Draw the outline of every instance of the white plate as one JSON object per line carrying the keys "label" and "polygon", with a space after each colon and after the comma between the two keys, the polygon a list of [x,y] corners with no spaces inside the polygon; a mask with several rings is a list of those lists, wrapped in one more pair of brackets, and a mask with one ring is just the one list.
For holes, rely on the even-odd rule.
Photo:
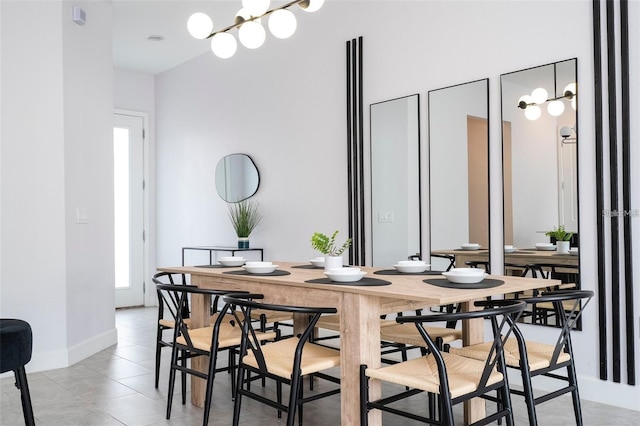
{"label": "white plate", "polygon": [[420,264],[418,264],[412,265],[408,264],[402,265],[404,264],[399,264],[393,265],[395,269],[399,272],[404,273],[420,273],[425,271],[430,265],[428,265],[424,263]]}
{"label": "white plate", "polygon": [[266,274],[275,271],[278,266],[279,265],[275,265],[271,264],[271,265],[249,266],[245,265],[244,268],[248,273],[253,274]]}
{"label": "white plate", "polygon": [[511,248],[505,248],[504,251],[506,253],[512,253],[516,251],[518,249],[514,247]]}
{"label": "white plate", "polygon": [[487,276],[486,272],[481,275],[475,275],[457,274],[449,272],[443,272],[442,275],[449,281],[453,283],[459,283],[464,284],[477,283],[483,280]]}
{"label": "white plate", "polygon": [[312,259],[308,261],[314,266],[317,267],[324,267],[325,261],[323,258],[321,259]]}
{"label": "white plate", "polygon": [[235,258],[227,257],[229,258],[220,258],[218,261],[221,265],[230,267],[235,266],[241,266],[245,264],[246,261],[247,260],[241,257]]}
{"label": "white plate", "polygon": [[556,250],[556,246],[552,244],[546,244],[542,245],[540,244],[536,244],[536,249],[542,251],[551,251]]}
{"label": "white plate", "polygon": [[367,273],[363,271],[352,273],[346,273],[348,274],[340,273],[333,273],[330,271],[324,273],[331,281],[340,282],[355,282],[361,280]]}
{"label": "white plate", "polygon": [[479,244],[463,244],[460,246],[462,250],[469,250],[469,251],[481,249]]}
{"label": "white plate", "polygon": [[453,268],[447,272],[452,275],[477,276],[482,276],[486,273],[483,269],[477,268],[473,268],[467,267],[469,268]]}

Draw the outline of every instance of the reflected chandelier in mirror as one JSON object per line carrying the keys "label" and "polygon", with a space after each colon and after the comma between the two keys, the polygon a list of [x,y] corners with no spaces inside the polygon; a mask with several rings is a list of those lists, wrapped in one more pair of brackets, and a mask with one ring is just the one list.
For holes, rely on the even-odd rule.
{"label": "reflected chandelier in mirror", "polygon": [[215,183],[218,194],[224,200],[228,202],[238,202],[251,197],[257,192],[260,180],[258,170],[252,159],[247,154],[231,154],[222,158],[217,164],[215,174]]}
{"label": "reflected chandelier in mirror", "polygon": [[[577,82],[577,59],[573,58],[501,75],[503,152],[504,262],[506,274],[561,279],[563,288],[580,287],[578,236],[578,145],[577,100],[579,93]],[[553,312],[543,306],[523,317],[525,321],[543,325],[558,325]],[[559,227],[573,234],[568,252],[560,252],[560,245],[546,234]],[[541,285],[542,292],[548,288]]]}

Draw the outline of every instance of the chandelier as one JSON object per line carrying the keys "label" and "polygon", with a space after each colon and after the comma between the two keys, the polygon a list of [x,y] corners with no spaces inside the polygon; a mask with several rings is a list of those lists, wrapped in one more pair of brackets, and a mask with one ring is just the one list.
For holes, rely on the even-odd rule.
{"label": "chandelier", "polygon": [[539,87],[533,90],[531,95],[524,95],[519,98],[517,107],[523,110],[526,118],[530,120],[537,120],[541,115],[542,111],[540,106],[548,102],[547,106],[547,110],[550,115],[556,117],[562,115],[566,109],[563,100],[569,100],[574,111],[576,107],[577,86],[575,82],[567,84],[559,97],[557,91],[557,77],[556,62],[553,65],[553,79],[554,93],[555,97],[549,99],[549,94],[545,88]]}
{"label": "chandelier", "polygon": [[266,32],[262,23],[262,18],[268,18],[268,29],[275,38],[285,39],[294,34],[297,26],[295,15],[288,9],[292,6],[297,4],[303,11],[314,12],[322,7],[324,0],[296,0],[286,3],[279,7],[269,9],[271,0],[242,0],[242,7],[237,13],[233,24],[219,30],[215,31],[212,19],[204,13],[195,13],[188,19],[187,26],[189,32],[195,39],[210,39],[212,52],[220,58],[230,58],[237,52],[237,42],[231,30],[238,28],[238,37],[242,45],[250,49],[260,48],[266,39]]}

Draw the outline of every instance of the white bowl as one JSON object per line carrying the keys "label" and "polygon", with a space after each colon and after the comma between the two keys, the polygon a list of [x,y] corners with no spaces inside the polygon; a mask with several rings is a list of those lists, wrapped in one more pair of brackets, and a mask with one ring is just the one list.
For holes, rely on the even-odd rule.
{"label": "white bowl", "polygon": [[477,250],[480,248],[480,244],[474,243],[464,243],[466,244],[460,244],[462,245],[460,247],[464,250]]}
{"label": "white bowl", "polygon": [[569,254],[577,256],[578,254],[579,256],[579,248],[575,247],[571,248],[568,250]]}
{"label": "white bowl", "polygon": [[[244,267],[247,272],[251,274],[267,274],[275,271],[278,266],[273,264],[270,262],[247,262]],[[249,265],[249,263],[267,263],[269,264],[257,265]]]}
{"label": "white bowl", "polygon": [[318,257],[310,260],[309,261],[313,266],[318,267],[324,267],[325,263],[325,261],[324,257]]}
{"label": "white bowl", "polygon": [[[333,269],[324,273],[331,281],[340,282],[355,282],[361,280],[366,274],[366,272],[362,271],[353,272],[349,273],[339,273],[340,269]],[[344,269],[351,269],[349,268],[341,268]]]}
{"label": "white bowl", "polygon": [[420,273],[425,271],[430,265],[423,262],[414,264],[401,264],[399,261],[398,264],[392,266],[399,272],[404,273]]}
{"label": "white bowl", "polygon": [[473,276],[475,277],[480,276],[484,276],[485,272],[483,269],[477,268],[453,268],[447,272],[448,274],[458,276]]}
{"label": "white bowl", "polygon": [[504,248],[504,252],[507,253],[512,253],[516,251],[518,249],[512,245],[505,245]]}
{"label": "white bowl", "polygon": [[357,267],[342,267],[344,268],[339,268],[331,269],[327,272],[332,274],[335,275],[350,275],[359,274],[361,271],[361,269]]}
{"label": "white bowl", "polygon": [[272,262],[268,261],[249,261],[245,263],[245,266],[254,267],[259,267],[268,266],[272,265]]}
{"label": "white bowl", "polygon": [[556,249],[556,247],[554,244],[548,243],[537,243],[536,242],[535,247],[537,250],[546,251],[552,251]]}
{"label": "white bowl", "polygon": [[405,266],[409,266],[426,265],[426,262],[423,260],[401,260],[396,262],[397,265]]}
{"label": "white bowl", "polygon": [[[469,284],[473,283],[477,283],[483,280],[487,275],[484,271],[480,270],[482,272],[481,275],[458,274],[450,272],[443,272],[442,275],[449,281],[453,283]],[[473,269],[479,269],[477,268],[470,268]]]}
{"label": "white bowl", "polygon": [[243,266],[246,261],[247,260],[242,257],[232,256],[228,257],[220,257],[218,260],[219,263],[224,266]]}

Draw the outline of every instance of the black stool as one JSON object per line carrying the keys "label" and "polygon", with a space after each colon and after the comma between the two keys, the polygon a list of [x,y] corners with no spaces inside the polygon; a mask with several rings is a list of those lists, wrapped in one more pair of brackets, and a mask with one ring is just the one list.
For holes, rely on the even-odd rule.
{"label": "black stool", "polygon": [[27,322],[16,319],[0,319],[0,373],[4,373],[10,371],[14,372],[16,379],[16,386],[21,392],[21,398],[25,423],[28,426],[35,425],[30,396],[28,387],[27,378],[24,366],[30,361],[32,353],[32,331],[30,326]]}

